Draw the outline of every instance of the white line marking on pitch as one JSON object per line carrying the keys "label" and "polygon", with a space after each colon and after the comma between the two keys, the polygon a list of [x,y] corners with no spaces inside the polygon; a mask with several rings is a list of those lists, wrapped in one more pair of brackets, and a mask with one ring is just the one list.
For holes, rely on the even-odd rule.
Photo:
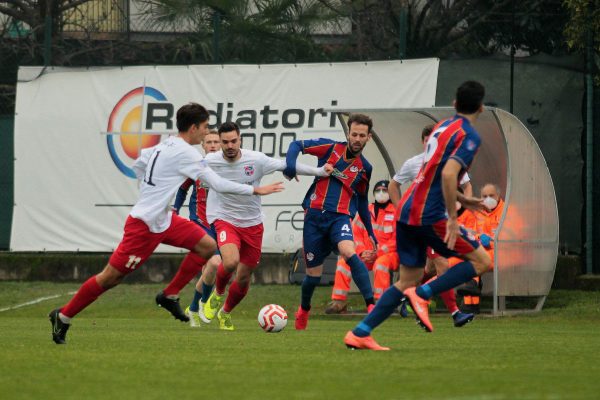
{"label": "white line marking on pitch", "polygon": [[0,312],[3,312],[16,309],[35,304],[48,300],[57,298],[63,296],[68,295],[72,295],[76,293],[76,291],[70,291],[72,292],[68,292],[65,294],[60,294],[49,296],[41,297],[28,302],[8,307],[2,308],[1,307]]}

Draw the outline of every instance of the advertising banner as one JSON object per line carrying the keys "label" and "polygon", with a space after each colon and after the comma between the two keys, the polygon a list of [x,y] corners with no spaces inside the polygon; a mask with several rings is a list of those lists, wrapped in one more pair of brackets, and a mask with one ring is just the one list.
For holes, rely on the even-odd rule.
{"label": "advertising banner", "polygon": [[[326,137],[344,142],[343,128],[332,109],[429,107],[434,105],[439,59],[326,64],[159,66],[86,69],[51,68],[23,67],[19,72],[15,124],[15,198],[11,239],[11,251],[112,251],[120,241],[127,214],[137,199],[137,183],[131,167],[141,148],[154,146],[169,135],[176,134],[175,113],[179,107],[191,101],[204,105],[211,113],[210,126],[215,127],[226,121],[236,121],[241,127],[243,148],[258,150],[277,158],[284,158],[289,144],[292,140]],[[264,252],[292,252],[301,247],[303,211],[300,205],[313,178],[301,177],[299,182],[286,182],[284,192],[262,198],[265,223]],[[278,172],[262,180],[262,184],[283,180],[282,174]],[[300,156],[299,161],[316,166],[316,157]],[[161,245],[157,251],[170,252],[181,250]],[[181,215],[188,217],[187,210],[182,210]]]}

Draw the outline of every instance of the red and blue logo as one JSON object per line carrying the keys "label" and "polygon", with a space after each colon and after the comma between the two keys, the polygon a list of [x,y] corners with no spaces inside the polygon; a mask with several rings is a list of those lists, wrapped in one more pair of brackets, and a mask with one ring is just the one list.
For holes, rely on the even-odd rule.
{"label": "red and blue logo", "polygon": [[160,141],[161,135],[143,132],[143,128],[144,116],[143,118],[144,106],[150,102],[163,102],[167,100],[165,96],[159,91],[151,87],[137,87],[126,94],[117,102],[110,115],[107,130],[107,144],[110,155],[117,168],[125,175],[131,178],[136,178],[134,171],[130,166],[139,156],[142,149],[157,145]]}

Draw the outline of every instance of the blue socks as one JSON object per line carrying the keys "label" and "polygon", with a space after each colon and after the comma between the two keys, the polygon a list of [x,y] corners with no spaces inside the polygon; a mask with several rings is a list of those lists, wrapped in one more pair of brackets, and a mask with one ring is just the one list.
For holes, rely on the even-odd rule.
{"label": "blue socks", "polygon": [[311,301],[315,288],[320,282],[321,277],[310,276],[306,275],[302,283],[301,288],[301,308],[306,311],[309,311],[311,307]]}
{"label": "blue socks", "polygon": [[352,277],[357,286],[361,293],[367,305],[374,304],[374,297],[373,292],[370,281],[367,268],[358,255],[354,254],[353,256],[346,260],[347,264],[350,266]]}
{"label": "blue socks", "polygon": [[469,261],[464,261],[448,269],[445,273],[430,283],[419,286],[416,290],[417,295],[426,300],[430,299],[434,295],[444,292],[453,288],[474,278],[477,274],[471,262]]}
{"label": "blue socks", "polygon": [[203,295],[196,290],[194,290],[194,296],[192,301],[189,307],[190,311],[194,312],[198,312],[199,310],[199,301]]}
{"label": "blue socks", "polygon": [[371,331],[388,318],[401,303],[404,297],[404,294],[394,286],[390,286],[383,294],[378,301],[375,307],[355,328],[352,332],[359,337],[365,337],[370,335]]}
{"label": "blue socks", "polygon": [[203,282],[202,283],[202,296],[201,301],[204,303],[206,303],[212,292],[214,285],[209,285]]}

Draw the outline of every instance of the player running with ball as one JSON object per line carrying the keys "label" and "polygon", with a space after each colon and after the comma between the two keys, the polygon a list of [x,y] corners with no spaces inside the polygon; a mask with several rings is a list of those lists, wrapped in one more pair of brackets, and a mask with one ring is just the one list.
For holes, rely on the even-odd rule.
{"label": "player running with ball", "polygon": [[[263,233],[263,218],[260,198],[256,196],[241,196],[210,191],[208,195],[207,212],[208,221],[215,226],[217,233],[217,240],[223,261],[218,268],[215,288],[204,308],[204,315],[208,319],[218,318],[220,329],[227,330],[234,330],[230,313],[248,293],[252,273],[259,263],[261,252]],[[287,166],[285,161],[268,157],[263,153],[241,148],[240,129],[236,123],[226,122],[219,127],[222,151],[206,155],[206,162],[221,177],[237,182],[258,186],[263,176],[282,170]],[[333,169],[328,163],[318,168],[294,163],[295,168],[301,175],[328,176]],[[235,271],[235,278],[225,298],[225,289]]]}

